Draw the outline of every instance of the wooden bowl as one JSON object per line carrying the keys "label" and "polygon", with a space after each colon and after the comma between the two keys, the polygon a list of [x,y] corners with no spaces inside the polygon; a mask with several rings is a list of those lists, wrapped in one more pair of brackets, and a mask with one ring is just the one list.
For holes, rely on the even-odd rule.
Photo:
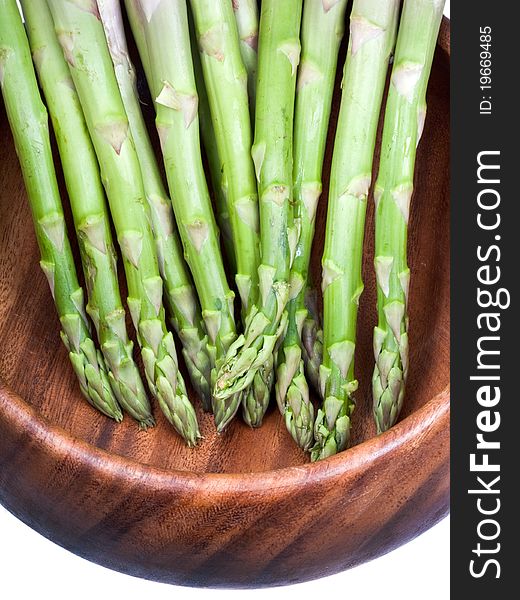
{"label": "wooden bowl", "polygon": [[[38,253],[20,171],[3,108],[0,116],[0,502],[22,521],[58,544],[87,559],[116,570],[157,581],[196,586],[254,587],[287,584],[329,575],[384,554],[423,532],[447,514],[449,487],[449,22],[444,20],[429,87],[427,121],[418,156],[409,245],[412,272],[411,305],[411,366],[406,402],[400,422],[388,432],[376,437],[371,414],[370,382],[373,365],[371,340],[375,317],[375,284],[373,272],[373,202],[368,213],[364,276],[366,288],[361,304],[356,364],[361,383],[353,423],[353,449],[313,465],[293,444],[275,407],[271,408],[261,429],[251,430],[237,418],[224,435],[216,436],[210,416],[200,414],[204,442],[195,450],[187,449],[156,408],[157,428],[141,433],[128,417],[119,427],[90,408],[82,398],[58,333],[59,327],[45,277],[38,267]],[[326,196],[319,210],[313,272],[318,281],[326,212]],[[339,107],[336,96],[327,161],[330,166],[334,125]]]}

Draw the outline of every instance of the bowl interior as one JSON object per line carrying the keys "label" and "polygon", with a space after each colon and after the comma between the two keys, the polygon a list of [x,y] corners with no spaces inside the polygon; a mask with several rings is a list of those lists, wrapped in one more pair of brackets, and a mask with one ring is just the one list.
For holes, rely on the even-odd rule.
{"label": "bowl interior", "polygon": [[[59,334],[59,324],[45,277],[39,267],[39,255],[21,174],[4,108],[0,102],[0,378],[47,419],[73,435],[110,452],[161,468],[203,472],[239,473],[264,471],[303,464],[309,460],[293,443],[273,402],[260,429],[251,430],[237,417],[223,436],[215,433],[211,416],[198,409],[203,442],[194,450],[187,449],[155,405],[157,428],[142,433],[128,416],[119,426],[90,408],[82,398]],[[445,46],[437,48],[428,93],[428,112],[423,137],[418,149],[414,196],[412,202],[409,237],[409,261],[412,272],[410,299],[410,327],[411,367],[402,419],[422,406],[449,384],[449,57]],[[358,444],[376,435],[371,413],[372,333],[376,320],[375,279],[373,269],[373,197],[368,203],[364,259],[365,290],[360,302],[356,364],[359,387],[353,422],[353,444]],[[318,212],[316,237],[313,250],[312,277],[319,287],[327,205],[327,186],[340,97],[338,73],[324,172],[324,192]],[[71,239],[78,257],[70,218],[67,214]],[[63,199],[66,195],[62,174],[58,172]]]}

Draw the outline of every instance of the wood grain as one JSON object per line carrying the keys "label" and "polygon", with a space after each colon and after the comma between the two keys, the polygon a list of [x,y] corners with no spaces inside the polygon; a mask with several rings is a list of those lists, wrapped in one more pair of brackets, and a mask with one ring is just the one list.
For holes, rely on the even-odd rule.
{"label": "wood grain", "polygon": [[[0,111],[0,502],[27,524],[59,544],[84,557],[117,570],[160,581],[203,586],[249,587],[287,584],[333,573],[380,555],[407,541],[439,520],[448,510],[449,470],[449,23],[444,21],[428,94],[428,113],[423,139],[419,147],[409,242],[412,276],[411,299],[411,368],[405,408],[400,422],[388,433],[375,438],[369,384],[373,366],[371,339],[375,318],[375,283],[373,273],[373,203],[369,203],[364,268],[365,290],[361,303],[356,361],[361,382],[353,424],[355,448],[314,465],[293,444],[276,409],[272,407],[261,430],[251,430],[237,419],[223,436],[215,435],[210,416],[200,414],[204,442],[195,450],[187,449],[156,408],[158,427],[143,433],[128,418],[119,427],[96,413],[82,399],[58,333],[58,322],[45,278],[38,268],[38,253],[20,172],[4,110]],[[319,282],[327,199],[325,194],[319,209],[312,272]],[[325,184],[327,179],[339,99],[336,94],[326,163]]]}

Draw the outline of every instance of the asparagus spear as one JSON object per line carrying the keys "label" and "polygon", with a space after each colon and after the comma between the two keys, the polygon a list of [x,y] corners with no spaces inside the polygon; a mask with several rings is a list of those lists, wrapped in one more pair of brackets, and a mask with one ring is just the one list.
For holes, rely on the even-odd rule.
{"label": "asparagus spear", "polygon": [[341,0],[331,5],[319,0],[308,0],[304,5],[301,30],[302,55],[299,69],[296,98],[294,133],[294,182],[295,214],[299,220],[301,229],[296,254],[291,271],[291,299],[288,305],[288,328],[278,358],[276,392],[277,401],[291,435],[304,450],[308,450],[313,442],[314,411],[305,377],[302,348],[302,330],[306,319],[311,318],[306,308],[305,299],[308,283],[308,274],[317,205],[322,191],[322,171],[339,48],[344,31],[344,23],[347,0]]}
{"label": "asparagus spear", "polygon": [[237,273],[235,253],[231,223],[227,200],[227,192],[224,179],[211,117],[209,102],[203,76],[199,53],[194,34],[192,38],[192,53],[195,79],[199,102],[198,107],[201,137],[208,164],[215,206],[216,218],[221,235],[225,253],[229,268],[232,273]]}
{"label": "asparagus spear", "polygon": [[324,355],[319,377],[324,399],[322,408],[318,412],[315,425],[316,443],[311,453],[312,460],[324,458],[346,448],[349,442],[351,413],[354,407],[353,394],[358,387],[354,374],[354,358],[358,302],[363,289],[361,274],[366,202],[371,181],[372,163],[378,122],[389,59],[394,45],[399,5],[399,1],[354,0],[350,21],[350,39],[344,70],[342,97],[331,170],[325,245],[323,257],[324,331]]}
{"label": "asparagus spear", "polygon": [[[210,113],[209,105],[203,79],[202,68],[198,51],[195,40],[194,32],[192,30],[192,54],[194,70],[199,98],[198,107],[202,137],[206,149],[216,202],[217,217],[223,236],[224,246],[233,271],[235,263],[233,243],[225,190],[221,184],[222,175]],[[146,41],[143,14],[139,0],[129,0],[126,4],[126,11],[149,86],[152,90],[154,81],[149,58],[149,53]],[[228,420],[223,419],[222,431]],[[232,406],[233,416],[236,411]],[[210,362],[214,361],[211,354]],[[190,29],[193,24],[190,20]]]}
{"label": "asparagus spear", "polygon": [[[188,14],[190,27],[190,39],[192,43],[192,53],[194,73],[199,101],[198,108],[201,135],[209,168],[215,204],[216,219],[220,230],[227,260],[232,272],[236,272],[236,266],[231,228],[225,190],[222,183],[222,177],[221,166],[211,119],[209,104],[205,88],[199,54],[193,30],[192,18]],[[151,75],[150,64],[144,64],[149,60],[142,57],[147,53],[146,42],[140,14],[139,0],[131,0],[125,3],[127,13],[146,76],[150,87]]]}
{"label": "asparagus spear", "polygon": [[[226,256],[232,272],[236,272],[233,242],[225,190],[222,184],[222,177],[220,161],[218,154],[211,118],[208,99],[204,84],[201,65],[193,28],[192,19],[189,19],[190,25],[190,39],[192,43],[192,53],[194,72],[199,100],[198,107],[201,135],[209,167],[216,207],[216,216],[222,237]],[[139,0],[131,0],[125,3],[127,14],[149,86],[153,83],[153,79],[149,62],[144,29],[142,23],[141,12]]]}
{"label": "asparagus spear", "polygon": [[192,11],[188,11],[188,15],[194,74],[199,101],[198,109],[201,137],[208,165],[214,199],[216,217],[220,232],[229,269],[232,274],[237,272],[234,244],[228,204],[226,184],[223,174],[223,169],[218,152],[217,143],[213,126],[208,96],[203,74],[200,54],[193,19]]}
{"label": "asparagus spear", "polygon": [[[195,26],[195,33],[199,48],[204,78],[204,101],[200,104],[205,108],[209,102],[211,122],[209,126],[213,128],[221,176],[231,223],[236,269],[235,279],[242,303],[242,314],[246,316],[249,305],[258,298],[259,239],[258,226],[258,195],[253,162],[251,156],[251,124],[247,92],[245,83],[247,76],[240,53],[239,40],[232,5],[228,0],[191,0]],[[254,384],[243,398],[246,421],[255,424],[258,420],[248,416],[260,406],[260,423],[270,394],[270,382],[266,382],[257,374]],[[201,126],[209,127],[203,120],[201,116]],[[208,140],[210,147],[214,140]]]}
{"label": "asparagus spear", "polygon": [[243,62],[247,73],[248,81],[248,92],[252,117],[254,118],[254,111],[256,99],[256,86],[258,59],[258,34],[259,20],[257,0],[232,0],[232,6],[234,10],[240,43],[240,50]]}
{"label": "asparagus spear", "polygon": [[378,324],[374,331],[374,350],[376,363],[372,382],[374,411],[378,432],[385,431],[395,423],[402,406],[408,369],[408,322],[407,309],[410,274],[406,256],[408,215],[412,193],[416,150],[423,128],[426,111],[426,91],[445,0],[405,0],[401,18],[384,122],[380,168],[374,194],[376,201],[376,230],[375,265],[378,295]]}
{"label": "asparagus spear", "polygon": [[195,445],[200,436],[194,410],[186,395],[185,384],[179,371],[173,336],[167,331],[162,296],[162,285],[154,243],[149,223],[149,210],[146,202],[139,162],[118,86],[95,0],[49,0],[57,35],[63,49],[83,110],[97,156],[123,258],[129,294],[128,303],[141,348],[146,377],[150,388],[168,419],[190,446]]}
{"label": "asparagus spear", "polygon": [[[156,119],[169,187],[174,199],[174,210],[188,264],[191,270],[202,307],[209,338],[213,369],[212,378],[236,335],[233,313],[233,294],[227,283],[220,251],[217,231],[202,163],[199,136],[198,101],[191,55],[186,0],[126,0],[131,9],[130,13],[139,24],[134,23],[134,29],[142,28],[145,36],[150,74],[148,79],[155,101]],[[217,430],[222,431],[236,413],[240,399],[233,398],[228,401],[214,399],[213,406]]]}
{"label": "asparagus spear", "polygon": [[69,70],[54,31],[54,26],[46,0],[21,0],[31,49],[38,76],[47,101],[57,141],[72,209],[75,227],[79,243],[88,295],[87,312],[94,322],[112,386],[120,405],[145,428],[155,424],[138,369],[132,357],[133,344],[128,337],[125,322],[125,312],[121,302],[117,278],[116,257],[112,242],[109,219],[96,158]]}
{"label": "asparagus spear", "polygon": [[[252,152],[259,184],[261,241],[261,263],[259,270],[259,301],[250,306],[246,320],[246,331],[230,348],[225,364],[221,368],[215,387],[215,397],[223,399],[248,387],[259,370],[265,382],[269,380],[272,369],[272,358],[278,338],[284,333],[286,322],[285,308],[289,297],[289,275],[298,236],[297,224],[292,222],[292,141],[295,83],[300,51],[299,33],[303,0],[287,0],[281,3],[274,0],[263,0],[261,8],[258,76],[255,124],[255,138]],[[250,415],[251,421],[258,425],[266,407],[255,407],[254,414]]]}
{"label": "asparagus spear", "polygon": [[0,0],[0,85],[25,183],[41,257],[40,264],[48,280],[62,327],[61,337],[69,353],[69,357],[79,381],[81,391],[90,404],[106,415],[118,421],[122,421],[122,414],[111,388],[102,355],[97,349],[92,338],[84,306],[83,290],[79,285],[65,224],[52,156],[50,144],[47,112],[41,100],[27,40],[16,0]]}
{"label": "asparagus spear", "polygon": [[259,245],[258,226],[258,199],[254,168],[251,156],[251,129],[247,93],[245,83],[247,76],[242,62],[232,6],[229,0],[191,0],[196,35],[199,47],[205,85],[208,97],[219,157],[221,162],[234,243],[237,272],[235,278],[245,314],[250,304],[256,299],[258,284]]}
{"label": "asparagus spear", "polygon": [[97,2],[122,99],[124,104],[140,165],[146,197],[152,218],[152,226],[159,263],[159,267],[165,288],[165,300],[172,320],[172,324],[178,334],[183,346],[183,354],[193,385],[201,398],[205,409],[210,410],[211,400],[210,363],[206,348],[207,336],[204,331],[198,300],[183,258],[182,249],[175,225],[171,201],[165,190],[140,107],[136,84],[135,69],[130,59],[126,42],[119,0],[98,0]]}

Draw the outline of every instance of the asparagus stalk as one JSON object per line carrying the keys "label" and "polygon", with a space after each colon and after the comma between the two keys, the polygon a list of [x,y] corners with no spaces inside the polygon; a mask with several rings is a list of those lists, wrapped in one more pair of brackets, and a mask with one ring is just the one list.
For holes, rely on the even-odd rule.
{"label": "asparagus stalk", "polygon": [[125,322],[125,313],[120,296],[117,277],[116,257],[112,242],[109,218],[96,158],[67,64],[55,34],[53,23],[46,0],[21,0],[31,50],[38,75],[48,105],[61,159],[78,239],[87,289],[88,301],[86,309],[95,326],[113,390],[121,406],[145,428],[155,424],[138,369],[132,357],[133,344],[128,337]]}
{"label": "asparagus stalk", "polygon": [[256,85],[258,61],[258,39],[259,17],[257,0],[232,0],[232,6],[235,14],[240,44],[240,51],[247,74],[248,82],[248,92],[252,117],[254,118],[254,111],[256,99]]}
{"label": "asparagus stalk", "polygon": [[[295,215],[299,220],[301,229],[295,257],[291,271],[291,299],[288,305],[288,328],[278,358],[276,392],[277,401],[291,435],[304,450],[308,450],[313,442],[314,409],[309,397],[309,391],[304,372],[302,332],[305,321],[312,319],[313,315],[307,311],[305,302],[308,283],[308,273],[314,230],[316,210],[322,189],[322,171],[339,48],[344,31],[344,23],[347,0],[329,4],[319,0],[308,0],[304,5],[301,34],[302,52],[297,85],[294,132],[294,181]],[[307,324],[308,332],[317,330],[317,324]],[[310,343],[310,351],[314,352],[314,344]]]}
{"label": "asparagus stalk", "polygon": [[238,272],[230,217],[227,200],[227,192],[222,173],[222,167],[218,152],[215,134],[213,127],[206,89],[204,82],[198,50],[195,46],[192,53],[196,86],[199,98],[199,114],[201,138],[208,164],[215,206],[216,217],[230,271],[234,273]]}
{"label": "asparagus stalk", "polygon": [[229,0],[191,0],[196,33],[217,147],[218,154],[221,162],[234,243],[237,272],[235,279],[245,314],[251,302],[255,300],[258,292],[259,237],[258,232],[258,199],[254,168],[251,156],[251,128],[246,83],[247,76],[242,61],[232,6]]}
{"label": "asparagus stalk", "polygon": [[[192,56],[199,100],[198,108],[203,140],[206,146],[206,151],[216,200],[217,218],[222,231],[225,250],[229,261],[234,265],[234,250],[225,193],[221,183],[221,170],[211,118],[207,96],[204,85],[199,53],[192,33]],[[125,5],[132,31],[150,89],[153,89],[154,75],[151,68],[144,26],[143,14],[139,0],[129,0]],[[210,369],[214,359],[214,352],[210,356]]]}
{"label": "asparagus stalk", "polygon": [[[194,71],[199,100],[199,115],[202,140],[205,148],[213,189],[215,194],[217,218],[223,237],[224,248],[232,272],[237,273],[236,253],[228,207],[228,195],[226,181],[223,175],[223,168],[219,156],[206,87],[204,80],[201,61],[193,25],[193,18],[190,18],[190,26]],[[228,404],[228,414],[234,414],[241,400],[245,419],[248,424],[252,425],[254,420],[249,419],[249,415],[254,413],[257,406],[262,407],[269,401],[269,397],[272,386],[272,381],[265,382],[257,373],[254,378],[252,387],[239,395],[235,396],[234,401]],[[265,409],[260,408],[262,416]]]}
{"label": "asparagus stalk", "polygon": [[[300,51],[299,33],[303,0],[287,0],[281,3],[274,0],[263,0],[261,8],[259,55],[255,125],[255,137],[252,153],[259,185],[260,208],[261,262],[258,270],[260,295],[257,302],[249,306],[245,332],[231,347],[225,363],[220,370],[215,389],[215,397],[223,399],[248,387],[259,370],[266,384],[271,376],[273,354],[277,340],[284,332],[287,318],[285,310],[289,297],[289,276],[298,236],[298,225],[292,222],[292,138],[296,74]],[[256,407],[249,419],[259,425],[266,407]]]}
{"label": "asparagus stalk", "polygon": [[135,69],[130,59],[125,36],[119,0],[98,0],[97,2],[122,99],[124,104],[141,169],[145,193],[152,218],[152,228],[155,240],[160,272],[165,286],[165,300],[172,320],[172,324],[178,334],[183,346],[183,355],[193,384],[203,403],[205,410],[211,410],[211,400],[210,363],[206,348],[207,336],[204,331],[198,300],[182,254],[182,249],[175,225],[171,201],[166,192],[142,114],[137,90]]}
{"label": "asparagus stalk", "polygon": [[139,163],[128,121],[115,76],[96,2],[92,0],[49,0],[57,35],[63,49],[83,110],[97,156],[123,258],[129,294],[128,303],[141,348],[146,377],[150,388],[168,419],[190,446],[195,445],[200,436],[194,409],[187,398],[185,384],[179,371],[173,336],[166,328],[164,307],[162,301],[162,285],[154,243],[149,223],[150,216],[145,196]]}
{"label": "asparagus stalk", "polygon": [[190,36],[194,73],[199,102],[198,107],[201,137],[207,160],[215,205],[216,218],[222,238],[225,253],[231,273],[236,273],[237,269],[231,222],[228,206],[227,190],[221,162],[218,152],[217,143],[213,126],[208,96],[206,88],[193,20],[193,16],[189,10],[188,16],[190,29]]}
{"label": "asparagus stalk", "polygon": [[350,420],[354,405],[353,395],[358,385],[354,375],[354,359],[358,302],[363,289],[361,273],[366,203],[371,181],[372,165],[378,122],[389,59],[394,46],[399,4],[398,0],[383,2],[379,0],[354,0],[350,21],[350,39],[344,70],[342,98],[332,161],[325,244],[323,257],[324,331],[324,353],[320,377],[324,400],[316,418],[315,429],[316,443],[311,452],[312,460],[322,459],[346,448],[350,438]]}
{"label": "asparagus stalk", "polygon": [[[219,246],[218,233],[213,214],[201,157],[199,133],[198,98],[195,83],[185,0],[126,0],[135,19],[140,21],[134,29],[141,27],[144,31],[150,69],[149,83],[155,100],[156,119],[169,187],[174,199],[174,210],[188,264],[191,270],[202,307],[212,359],[212,379],[236,336],[233,308],[234,295],[227,283]],[[214,398],[213,407],[217,430],[222,431],[236,413],[240,399],[232,398],[228,401]]]}
{"label": "asparagus stalk", "polygon": [[374,413],[378,432],[385,431],[395,423],[402,406],[408,369],[408,320],[407,311],[410,274],[406,256],[409,209],[412,195],[416,149],[420,139],[426,114],[426,91],[445,0],[405,0],[401,18],[384,122],[380,168],[374,194],[376,205],[375,269],[377,278],[378,312],[378,324],[374,331],[374,350],[376,363],[372,382],[373,388]]}
{"label": "asparagus stalk", "polygon": [[[225,192],[231,225],[236,267],[236,283],[242,303],[242,315],[246,315],[250,305],[258,296],[259,239],[258,226],[258,194],[251,152],[251,124],[246,83],[247,75],[241,58],[239,40],[232,5],[228,0],[191,0],[195,26],[195,34],[198,44],[204,79],[205,97],[201,105],[209,104],[212,121],[210,125],[213,129],[223,187]],[[243,398],[246,421],[255,424],[257,419],[249,419],[252,410],[256,412],[256,407],[261,407],[260,423],[270,394],[270,382],[266,382],[257,374],[253,386]],[[201,119],[202,126],[209,126]]]}
{"label": "asparagus stalk", "polygon": [[[221,166],[211,119],[209,104],[203,79],[202,68],[193,30],[192,19],[189,19],[190,29],[190,39],[192,43],[192,53],[194,72],[199,100],[198,107],[201,135],[208,162],[216,208],[216,217],[222,238],[227,259],[232,272],[236,272],[232,234],[226,197],[226,192],[222,184],[222,177]],[[149,86],[153,83],[153,79],[149,62],[144,29],[142,22],[140,5],[138,0],[130,0],[125,3],[127,14]]]}
{"label": "asparagus stalk", "polygon": [[69,353],[69,357],[79,381],[81,391],[90,404],[106,415],[118,421],[122,421],[122,413],[113,394],[102,355],[97,349],[91,335],[84,304],[83,290],[79,285],[66,228],[53,162],[50,144],[47,112],[41,100],[27,40],[16,0],[0,0],[0,86],[24,179],[41,256],[40,264],[48,280],[62,327],[61,337]]}

